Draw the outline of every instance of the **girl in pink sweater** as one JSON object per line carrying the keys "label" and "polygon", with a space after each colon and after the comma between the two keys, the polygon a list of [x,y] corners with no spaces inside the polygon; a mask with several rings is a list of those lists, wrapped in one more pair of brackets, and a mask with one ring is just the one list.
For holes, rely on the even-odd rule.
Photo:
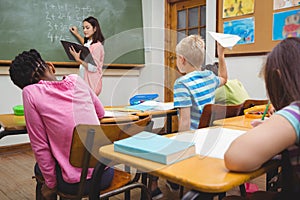
{"label": "girl in pink sweater", "polygon": [[[53,65],[44,61],[36,50],[29,50],[20,54],[13,60],[9,70],[10,76],[15,85],[22,89],[24,111],[27,129],[30,139],[30,141],[37,163],[35,167],[35,174],[44,176],[45,182],[42,188],[42,192],[43,196],[47,197],[55,195],[57,187],[61,191],[72,194],[76,194],[78,189],[78,183],[80,179],[81,169],[73,167],[69,161],[71,142],[74,127],[79,124],[100,124],[99,119],[104,116],[104,107],[98,98],[88,85],[77,75],[68,75],[59,80],[55,77],[55,69]],[[113,177],[113,169],[107,168],[101,181],[101,188],[103,189],[109,186]],[[86,188],[86,193],[88,192],[89,184],[93,169],[89,169]]]}

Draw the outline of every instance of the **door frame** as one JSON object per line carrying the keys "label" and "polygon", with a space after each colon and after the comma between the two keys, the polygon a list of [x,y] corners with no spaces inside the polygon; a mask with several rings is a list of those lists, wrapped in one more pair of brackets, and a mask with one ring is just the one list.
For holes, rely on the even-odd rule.
{"label": "door frame", "polygon": [[[175,11],[174,10],[173,7],[176,6],[176,3],[186,2],[189,4],[193,4],[195,3],[191,0],[165,0],[165,27],[164,56],[164,64],[165,68],[164,87],[164,101],[167,102],[173,101],[173,94],[172,90],[173,85],[172,81],[174,81],[178,75],[179,73],[175,65],[174,69],[170,67],[174,61],[176,57],[175,50],[172,41],[177,41],[177,34],[174,34],[174,29],[172,32],[172,17],[177,13],[171,13]],[[202,0],[205,1],[206,3],[206,0]]]}

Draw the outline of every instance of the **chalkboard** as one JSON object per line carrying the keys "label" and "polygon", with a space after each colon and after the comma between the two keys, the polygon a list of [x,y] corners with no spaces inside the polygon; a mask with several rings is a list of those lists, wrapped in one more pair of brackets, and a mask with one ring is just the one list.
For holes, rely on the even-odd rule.
{"label": "chalkboard", "polygon": [[59,40],[65,40],[79,43],[69,30],[69,26],[76,25],[79,29],[82,36],[82,20],[89,16],[93,16],[97,18],[100,23],[101,28],[105,38],[104,48],[105,50],[105,63],[121,63],[144,64],[144,44],[143,33],[142,10],[141,0],[90,0],[86,1],[78,0],[49,0],[45,1],[37,0],[0,0],[0,33],[1,37],[0,42],[0,60],[12,60],[20,52],[33,48],[37,49],[45,60],[57,62],[70,62]]}

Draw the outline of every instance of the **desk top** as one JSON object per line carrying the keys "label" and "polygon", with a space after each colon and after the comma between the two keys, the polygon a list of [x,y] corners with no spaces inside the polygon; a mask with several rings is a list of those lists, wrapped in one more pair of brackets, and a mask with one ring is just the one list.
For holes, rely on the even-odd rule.
{"label": "desk top", "polygon": [[[0,122],[1,126],[6,130],[4,131],[11,131],[22,130],[26,130],[26,126],[25,117],[23,116],[17,116],[13,114],[0,114]],[[114,117],[107,117],[100,119],[100,123],[108,123],[121,122],[134,121],[139,119],[139,116],[133,115],[126,115],[128,116]]]}
{"label": "desk top", "polygon": [[152,111],[148,110],[150,111],[138,112],[135,114],[138,116],[145,116],[152,115],[152,117],[159,117],[169,115],[176,115],[177,113],[177,109],[174,109],[170,110],[150,110]]}
{"label": "desk top", "polygon": [[[141,112],[136,112],[133,116],[132,112],[128,112],[128,116],[112,117],[107,117],[100,119],[100,123],[107,123],[122,122],[138,120],[140,116],[141,117],[146,116],[150,114],[152,117],[156,117],[167,116],[165,115],[170,114],[172,115],[177,114],[177,110],[173,109],[175,110],[161,110],[163,111],[157,110],[153,111]],[[7,131],[26,130],[26,126],[25,117],[23,116],[17,116],[13,114],[0,114],[0,123],[3,128]],[[115,106],[117,107],[105,107],[105,110],[118,110],[123,108],[124,110],[124,107],[119,107]]]}
{"label": "desk top", "polygon": [[[116,152],[114,152],[114,146],[112,144],[100,148],[99,151],[102,157],[115,161],[117,163],[121,163],[138,169],[145,172],[150,173],[155,176],[158,176],[192,189],[210,193],[216,193],[225,192],[250,180],[255,178],[265,173],[270,169],[273,169],[279,165],[279,162],[273,160],[269,162],[261,168],[251,173],[239,173],[229,172],[226,168],[223,159],[208,157],[197,155],[170,165],[166,165],[136,157]],[[235,129],[237,127],[226,127]]]}
{"label": "desk top", "polygon": [[25,117],[23,116],[17,116],[13,114],[1,114],[0,117],[0,122],[1,126],[5,129],[5,131],[25,130],[26,130],[26,126]]}
{"label": "desk top", "polygon": [[251,129],[252,128],[251,123],[254,119],[252,118],[248,118],[243,115],[241,116],[233,117],[217,120],[216,119],[213,123],[213,125],[220,126],[234,126],[238,127]]}

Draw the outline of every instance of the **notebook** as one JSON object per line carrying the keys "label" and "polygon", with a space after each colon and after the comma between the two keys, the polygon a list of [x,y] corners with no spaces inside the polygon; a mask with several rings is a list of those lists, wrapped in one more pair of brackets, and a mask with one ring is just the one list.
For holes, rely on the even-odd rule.
{"label": "notebook", "polygon": [[143,131],[131,137],[114,142],[114,151],[134,156],[146,159],[164,164],[171,164],[176,162],[190,157],[196,154],[195,148],[195,144],[192,142],[181,141],[174,139],[168,138],[151,132]]}
{"label": "notebook", "polygon": [[61,40],[61,42],[67,55],[70,60],[75,60],[74,58],[70,52],[70,47],[73,46],[77,53],[78,52],[81,50],[80,59],[85,61],[85,62],[89,63],[93,65],[96,65],[95,61],[94,61],[92,56],[88,48],[80,44],[72,42],[66,41]]}

